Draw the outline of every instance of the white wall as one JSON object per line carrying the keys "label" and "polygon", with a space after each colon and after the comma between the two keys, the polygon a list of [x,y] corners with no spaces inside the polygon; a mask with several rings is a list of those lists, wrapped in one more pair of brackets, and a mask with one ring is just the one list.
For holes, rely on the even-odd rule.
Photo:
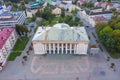
{"label": "white wall", "polygon": [[88,44],[84,43],[79,43],[77,46],[76,54],[85,54],[86,55],[87,54]]}
{"label": "white wall", "polygon": [[34,53],[37,54],[45,54],[45,49],[43,44],[39,43],[33,43]]}

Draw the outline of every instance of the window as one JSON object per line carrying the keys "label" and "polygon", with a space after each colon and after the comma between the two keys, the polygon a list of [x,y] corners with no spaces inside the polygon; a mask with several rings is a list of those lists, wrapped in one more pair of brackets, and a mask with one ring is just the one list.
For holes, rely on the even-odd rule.
{"label": "window", "polygon": [[73,55],[74,54],[74,50],[72,50]]}
{"label": "window", "polygon": [[72,44],[72,49],[74,49],[74,44]]}
{"label": "window", "polygon": [[57,47],[57,44],[55,44],[55,47]]}
{"label": "window", "polygon": [[65,47],[65,44],[62,45]]}
{"label": "window", "polygon": [[46,45],[48,50],[49,50],[49,44]]}
{"label": "window", "polygon": [[61,44],[58,45],[61,47]]}
{"label": "window", "polygon": [[70,49],[70,44],[69,45],[68,43],[67,48]]}

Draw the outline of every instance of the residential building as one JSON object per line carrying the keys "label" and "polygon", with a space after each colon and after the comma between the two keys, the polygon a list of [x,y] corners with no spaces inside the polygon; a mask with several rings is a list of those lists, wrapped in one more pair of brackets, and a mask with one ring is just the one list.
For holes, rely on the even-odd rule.
{"label": "residential building", "polygon": [[56,8],[52,10],[52,13],[56,15],[60,15],[62,10],[61,9],[61,8],[56,7]]}
{"label": "residential building", "polygon": [[105,17],[101,16],[93,16],[95,17],[91,17],[89,23],[93,26],[94,26],[99,22],[107,22],[108,21]]}
{"label": "residential building", "polygon": [[86,31],[84,27],[71,27],[68,25],[63,23],[59,23],[57,24],[56,24],[52,27],[39,27],[32,41],[34,50],[34,52],[36,55],[49,54],[72,54],[87,55],[88,45],[89,47],[89,41]]}
{"label": "residential building", "polygon": [[[86,22],[91,23],[91,18],[95,17],[96,16],[102,17],[101,16],[108,20],[110,20],[113,14],[112,11],[106,10],[105,11],[100,7],[97,8],[89,9],[81,10],[79,13],[80,18],[85,20]],[[93,27],[94,27],[94,26],[93,25]]]}
{"label": "residential building", "polygon": [[78,5],[82,5],[90,1],[91,0],[78,0],[77,3]]}
{"label": "residential building", "polygon": [[56,15],[60,15],[62,10],[60,10],[62,9],[58,7],[53,5],[49,5],[49,7],[52,11],[52,13]]}
{"label": "residential building", "polygon": [[61,0],[63,1],[61,2],[68,3],[72,4],[72,0]]}
{"label": "residential building", "polygon": [[18,12],[9,11],[5,9],[1,9],[0,12],[0,28],[9,27],[15,27],[16,24],[23,24],[25,22],[26,16],[25,12],[23,11],[16,11]]}
{"label": "residential building", "polygon": [[8,57],[10,55],[12,48],[13,50],[14,44],[15,44],[17,39],[17,35],[14,28],[2,28],[4,29],[0,29],[0,70],[2,70],[5,65],[6,62]]}
{"label": "residential building", "polygon": [[57,6],[60,7],[60,8],[68,11],[69,12],[70,12],[76,9],[81,10],[81,8],[75,5],[70,3],[65,3],[63,2],[59,5]]}

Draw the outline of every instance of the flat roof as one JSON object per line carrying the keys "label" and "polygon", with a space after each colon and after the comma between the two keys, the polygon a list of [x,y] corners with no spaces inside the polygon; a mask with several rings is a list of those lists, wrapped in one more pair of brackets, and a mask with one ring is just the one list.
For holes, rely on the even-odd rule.
{"label": "flat roof", "polygon": [[69,25],[63,23],[59,23],[57,24],[56,24],[52,27],[45,27],[47,28],[43,27],[39,27],[32,41],[35,42],[58,42],[62,41],[67,42],[77,42],[84,41],[88,42],[89,41],[86,31],[84,27],[69,27]]}
{"label": "flat roof", "polygon": [[[16,20],[20,17],[23,12],[24,11],[19,11],[15,12],[11,11],[6,11],[0,14],[0,22],[8,21],[12,21]],[[8,17],[8,18],[7,19],[7,17]]]}

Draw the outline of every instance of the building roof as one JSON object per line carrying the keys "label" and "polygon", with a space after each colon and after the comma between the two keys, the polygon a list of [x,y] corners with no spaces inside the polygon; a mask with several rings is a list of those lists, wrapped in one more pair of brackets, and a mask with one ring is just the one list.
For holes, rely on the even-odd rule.
{"label": "building roof", "polygon": [[85,41],[89,41],[88,37],[84,28],[85,27],[78,27],[80,28],[74,27],[69,27],[69,25],[63,23],[59,23],[57,24],[56,24],[52,27],[48,27],[45,29],[41,29],[43,28],[39,27],[33,39],[33,42],[58,42],[62,41],[67,42],[76,42]]}
{"label": "building roof", "polygon": [[5,21],[15,21],[20,17],[23,12],[23,11],[14,12],[12,11],[8,12],[10,11],[5,11],[1,13],[0,16],[0,21],[1,23]]}
{"label": "building roof", "polygon": [[3,46],[11,34],[14,30],[14,28],[4,28],[0,30],[0,48],[1,50]]}
{"label": "building roof", "polygon": [[86,14],[90,15],[94,15],[103,14],[112,14],[112,11],[105,11],[97,12],[93,12],[89,10],[85,10]]}
{"label": "building roof", "polygon": [[55,9],[56,7],[57,6],[49,5],[50,9]]}
{"label": "building roof", "polygon": [[101,16],[94,16],[93,19],[95,22],[107,21],[107,19],[105,17]]}

